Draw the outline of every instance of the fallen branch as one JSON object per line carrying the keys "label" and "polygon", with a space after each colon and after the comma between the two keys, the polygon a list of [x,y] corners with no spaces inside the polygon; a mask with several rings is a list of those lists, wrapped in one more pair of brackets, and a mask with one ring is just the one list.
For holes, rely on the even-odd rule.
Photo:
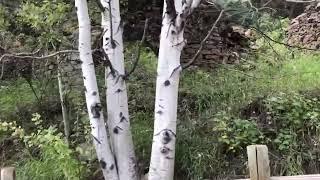
{"label": "fallen branch", "polygon": [[182,69],[185,69],[189,67],[193,64],[200,54],[203,49],[204,45],[205,45],[207,40],[211,35],[213,32],[217,27],[216,27],[218,23],[222,17],[222,16],[224,12],[224,10],[221,10],[221,11],[218,17],[212,26],[205,38],[201,41],[200,46],[197,52],[190,61],[189,60],[186,64],[182,65]]}

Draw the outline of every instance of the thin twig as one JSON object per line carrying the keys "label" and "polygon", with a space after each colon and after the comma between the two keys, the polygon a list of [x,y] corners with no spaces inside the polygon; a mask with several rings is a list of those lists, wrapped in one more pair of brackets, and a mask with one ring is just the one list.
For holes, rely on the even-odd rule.
{"label": "thin twig", "polygon": [[292,45],[285,43],[277,41],[272,38],[260,30],[254,27],[248,27],[251,28],[255,30],[260,34],[267,39],[268,39],[273,42],[278,44],[286,46],[290,48],[294,48],[304,50],[316,51],[320,51],[320,49],[317,49],[302,47],[294,45]]}
{"label": "thin twig", "polygon": [[4,75],[5,63],[3,61],[2,63],[1,72],[0,79],[1,81]]}
{"label": "thin twig", "polygon": [[138,64],[140,57],[141,52],[141,48],[144,42],[145,42],[147,29],[148,27],[149,19],[148,17],[145,21],[144,29],[142,38],[139,43],[137,48],[136,57],[132,68],[129,72],[125,74],[123,78],[126,79],[134,72]]}
{"label": "thin twig", "polygon": [[0,81],[3,77],[4,73],[4,68],[5,62],[3,60],[4,58],[8,58],[25,59],[32,59],[32,60],[36,59],[38,60],[50,58],[61,54],[72,53],[79,53],[78,50],[64,50],[53,53],[46,56],[32,56],[40,51],[40,49],[38,49],[38,50],[32,53],[19,53],[13,54],[9,53],[3,54],[0,58],[0,64],[2,61],[2,64],[0,76]]}
{"label": "thin twig", "polygon": [[221,10],[221,11],[218,17],[212,26],[205,38],[201,41],[200,46],[197,52],[190,61],[183,65],[182,64],[182,69],[185,69],[189,67],[193,64],[200,54],[203,49],[204,45],[205,45],[207,40],[211,35],[216,28],[217,25],[220,20],[221,19],[224,12],[224,10]]}
{"label": "thin twig", "polygon": [[262,7],[265,7],[270,4],[273,0],[269,0],[269,1],[263,4]]}
{"label": "thin twig", "polygon": [[61,50],[63,51],[58,51],[54,53],[44,56],[36,56],[26,55],[22,55],[22,56],[18,54],[4,54],[0,57],[0,61],[1,63],[3,59],[7,57],[11,57],[19,59],[36,59],[38,60],[50,58],[61,54],[74,53],[79,53],[79,51],[77,50]]}
{"label": "thin twig", "polygon": [[286,0],[286,2],[297,3],[309,3],[316,2],[316,0],[302,1],[304,0]]}

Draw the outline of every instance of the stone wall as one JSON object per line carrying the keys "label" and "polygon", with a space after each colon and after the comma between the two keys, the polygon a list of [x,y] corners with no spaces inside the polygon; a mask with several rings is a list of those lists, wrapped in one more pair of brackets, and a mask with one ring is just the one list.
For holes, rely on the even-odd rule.
{"label": "stone wall", "polygon": [[301,46],[306,48],[319,49],[320,49],[320,2],[311,5],[307,7],[305,11],[303,13],[292,20],[287,32],[288,36],[288,44],[293,45]]}
{"label": "stone wall", "polygon": [[[247,41],[244,35],[245,30],[238,26],[236,27],[226,23],[225,19],[223,17],[218,25],[218,26],[209,38],[200,55],[194,65],[205,67],[212,67],[220,63],[234,63],[239,61],[239,56],[246,51],[247,45]],[[219,15],[220,12],[211,6],[202,3],[191,16],[187,22],[184,35],[187,41],[187,44],[183,50],[181,58],[182,63],[188,62],[195,54],[199,48],[200,44]],[[155,53],[158,53],[159,43],[159,37],[161,29],[161,12],[159,8],[157,11],[153,10],[147,17],[152,17],[149,24],[147,40],[147,46],[151,47]],[[142,21],[136,26],[136,33],[143,30],[144,21]]]}

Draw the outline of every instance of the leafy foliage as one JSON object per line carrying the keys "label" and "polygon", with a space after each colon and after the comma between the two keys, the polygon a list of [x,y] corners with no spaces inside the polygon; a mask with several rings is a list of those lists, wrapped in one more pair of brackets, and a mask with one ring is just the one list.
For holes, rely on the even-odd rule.
{"label": "leafy foliage", "polygon": [[[37,130],[33,133],[29,134],[25,134],[24,130],[14,122],[6,123],[8,122],[0,122],[0,134],[12,132],[11,136],[21,139],[25,144],[25,149],[27,156],[18,163],[18,175],[19,179],[41,179],[50,177],[56,179],[80,179],[83,168],[77,160],[73,156],[73,152],[64,142],[62,134],[57,132],[57,129],[54,127],[50,127],[46,129],[42,127],[43,122],[39,114],[34,114],[32,121],[37,127]],[[38,153],[33,153],[36,151]]]}
{"label": "leafy foliage", "polygon": [[28,2],[23,3],[22,7],[19,11],[18,16],[19,21],[26,24],[39,34],[40,47],[47,47],[56,49],[62,43],[67,41],[65,36],[61,36],[63,31],[66,31],[63,26],[67,19],[66,19],[71,9],[69,5],[64,2],[60,0],[55,0],[54,2],[47,0],[45,0],[40,3],[27,1]]}

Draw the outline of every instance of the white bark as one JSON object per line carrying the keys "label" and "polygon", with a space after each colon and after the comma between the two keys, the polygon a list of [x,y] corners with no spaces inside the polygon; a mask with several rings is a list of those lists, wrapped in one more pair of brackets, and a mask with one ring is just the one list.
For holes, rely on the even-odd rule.
{"label": "white bark", "polygon": [[116,74],[112,74],[109,67],[106,68],[106,90],[107,98],[106,96],[108,117],[108,125],[112,140],[113,148],[117,163],[119,178],[121,180],[136,180],[138,176],[137,173],[136,161],[132,137],[130,129],[128,106],[127,90],[125,80],[120,76],[125,74],[124,66],[123,41],[122,34],[123,30],[121,22],[119,4],[119,0],[101,0],[101,3],[105,10],[102,14],[102,24],[105,33],[103,39],[103,50],[105,51],[112,66]]}
{"label": "white bark", "polygon": [[154,132],[150,165],[148,178],[151,180],[172,180],[174,175],[174,164],[175,152],[176,132],[177,106],[179,78],[181,70],[180,59],[181,52],[186,42],[183,36],[185,22],[187,17],[193,10],[193,9],[199,5],[200,0],[164,0],[164,10],[160,40],[160,45],[158,61],[155,107],[155,111]]}
{"label": "white bark", "polygon": [[78,20],[79,24],[79,45],[80,59],[82,62],[81,66],[82,70],[85,89],[85,93],[87,106],[92,132],[93,140],[97,154],[98,159],[100,163],[105,180],[118,180],[117,170],[113,155],[110,148],[106,131],[105,124],[100,101],[96,78],[93,60],[91,50],[91,29],[87,5],[87,0],[75,0],[75,5],[77,9]]}

